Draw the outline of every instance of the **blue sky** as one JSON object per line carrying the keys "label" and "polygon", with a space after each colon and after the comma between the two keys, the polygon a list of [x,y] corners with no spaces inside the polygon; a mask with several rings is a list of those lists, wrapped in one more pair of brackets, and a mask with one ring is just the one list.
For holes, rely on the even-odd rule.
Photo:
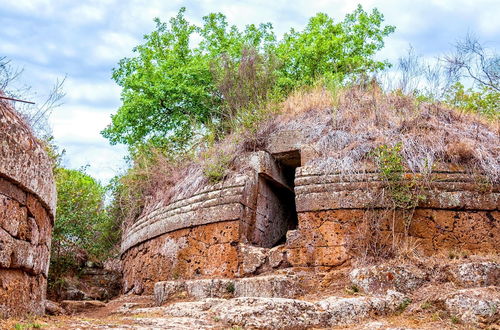
{"label": "blue sky", "polygon": [[110,116],[120,105],[120,90],[111,79],[111,70],[121,58],[132,55],[131,49],[141,42],[142,36],[154,29],[153,18],[158,17],[166,20],[175,14],[181,6],[187,7],[187,16],[193,22],[199,22],[202,16],[210,12],[223,12],[231,23],[240,26],[251,23],[272,22],[278,35],[293,27],[300,30],[306,23],[308,18],[319,12],[324,12],[339,20],[354,9],[359,1],[367,10],[376,7],[385,15],[386,23],[397,26],[396,32],[387,39],[386,47],[378,56],[394,62],[411,44],[419,54],[430,59],[451,50],[453,43],[468,32],[472,32],[483,42],[498,49],[500,42],[500,0],[449,0],[417,1],[413,0],[385,1],[370,0],[364,1],[332,0],[302,1],[264,0],[244,1],[229,0],[217,1],[185,1],[173,0],[167,1],[101,0],[97,1],[29,0],[0,0],[0,56],[7,56],[13,65],[25,69],[20,82],[32,86],[40,99],[47,93],[57,78],[67,77],[64,89],[66,93],[64,104],[53,113],[50,120],[57,143],[66,150],[66,167],[77,168],[89,164],[88,173],[105,182],[124,168],[125,146],[111,146],[99,133],[110,121]]}

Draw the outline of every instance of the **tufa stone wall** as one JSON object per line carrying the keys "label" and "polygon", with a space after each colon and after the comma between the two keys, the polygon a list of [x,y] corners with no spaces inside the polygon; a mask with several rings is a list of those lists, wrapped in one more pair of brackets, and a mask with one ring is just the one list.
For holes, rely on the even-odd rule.
{"label": "tufa stone wall", "polygon": [[[142,217],[125,232],[122,244],[122,257],[124,269],[124,292],[151,293],[155,282],[174,279],[242,277],[265,272],[274,268],[297,267],[334,267],[346,264],[353,256],[349,248],[354,235],[368,215],[377,219],[382,240],[389,244],[392,239],[392,219],[383,214],[392,203],[388,197],[380,194],[385,186],[372,164],[365,164],[348,176],[328,171],[328,164],[319,158],[313,147],[300,145],[300,136],[289,132],[281,133],[266,150],[252,153],[242,162],[249,164],[250,168],[219,184],[206,186],[187,198],[174,199],[169,205],[156,208]],[[426,200],[419,205],[413,214],[409,233],[427,254],[453,249],[498,253],[500,237],[500,188],[498,184],[484,184],[485,180],[479,176],[442,166],[435,169],[425,188]],[[395,233],[403,233],[403,224],[400,214],[396,214]]]}
{"label": "tufa stone wall", "polygon": [[[386,238],[387,245],[392,239],[392,218],[383,214],[391,205],[390,197],[380,197],[380,192],[384,185],[376,172],[349,175],[331,174],[325,173],[316,167],[304,167],[298,169],[295,188],[299,223],[298,231],[290,232],[287,240],[288,260],[293,266],[340,266],[351,258],[348,249],[349,241],[369,212],[379,223],[382,238]],[[422,249],[428,254],[443,250],[459,249],[474,252],[498,252],[500,237],[500,189],[498,185],[483,186],[477,183],[481,178],[462,172],[441,168],[434,171],[424,192],[427,197],[425,201],[421,202],[413,214],[408,234],[415,238]],[[404,233],[401,214],[396,213],[396,233]]]}
{"label": "tufa stone wall", "polygon": [[41,145],[36,139],[18,116],[7,103],[0,102],[0,317],[21,316],[29,314],[43,314],[50,253],[51,236],[54,218],[56,198],[54,180],[52,174],[52,164]]}

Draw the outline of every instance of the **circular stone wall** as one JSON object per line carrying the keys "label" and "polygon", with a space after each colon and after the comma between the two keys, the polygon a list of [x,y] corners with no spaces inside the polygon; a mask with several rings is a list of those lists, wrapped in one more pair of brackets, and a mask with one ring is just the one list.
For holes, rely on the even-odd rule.
{"label": "circular stone wall", "polygon": [[43,314],[50,253],[51,236],[54,219],[56,193],[52,170],[52,163],[42,146],[8,103],[0,102],[0,317],[22,316],[29,314]]}
{"label": "circular stone wall", "polygon": [[[385,185],[376,171],[354,174],[348,176],[337,173],[326,173],[317,167],[307,166],[299,169],[295,181],[296,202],[299,222],[298,229],[289,235],[286,244],[289,262],[294,266],[322,266],[326,267],[339,266],[347,262],[351,257],[349,246],[360,242],[354,239],[364,221],[371,218],[376,221],[382,245],[392,245],[392,234],[403,234],[403,214],[387,212],[391,208],[392,202],[386,193],[381,193]],[[408,233],[415,241],[419,248],[429,255],[439,252],[468,251],[475,253],[498,253],[500,237],[500,186],[496,184],[486,184],[487,180],[481,176],[443,167],[434,170],[420,193],[426,197],[410,215]],[[408,173],[406,177],[410,178],[414,175]]]}

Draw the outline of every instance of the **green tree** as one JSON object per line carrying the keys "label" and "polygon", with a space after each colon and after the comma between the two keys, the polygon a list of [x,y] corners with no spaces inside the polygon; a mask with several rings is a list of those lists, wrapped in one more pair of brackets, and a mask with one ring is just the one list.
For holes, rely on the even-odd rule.
{"label": "green tree", "polygon": [[278,84],[284,89],[289,90],[299,86],[310,85],[320,78],[343,80],[354,75],[373,72],[386,68],[390,63],[373,60],[373,55],[385,45],[383,39],[395,30],[395,26],[381,26],[385,18],[376,8],[369,14],[359,5],[353,13],[347,15],[343,21],[337,23],[325,13],[319,13],[310,19],[303,32],[298,32],[293,29],[285,35],[283,41],[278,45],[277,54],[283,65],[280,71],[280,77]]}
{"label": "green tree", "polygon": [[99,260],[108,254],[120,238],[119,227],[108,214],[104,204],[106,188],[85,172],[85,168],[80,170],[75,170],[58,167],[54,170],[58,195],[56,215],[56,219],[52,236],[50,278],[53,281],[57,279],[65,272],[72,269],[77,269],[82,262],[88,260]]}
{"label": "green tree", "polygon": [[[155,18],[156,30],[145,36],[145,43],[135,48],[136,57],[122,59],[113,71],[113,78],[122,88],[122,96],[123,104],[117,113],[112,116],[112,124],[103,131],[103,135],[113,143],[123,143],[131,146],[147,143],[157,147],[167,147],[172,150],[182,151],[196,132],[209,122],[220,120],[222,99],[216,88],[211,71],[211,63],[224,53],[236,57],[247,43],[260,49],[273,40],[272,26],[264,24],[259,26],[249,25],[242,33],[234,26],[229,27],[224,14],[211,14],[203,18],[205,24],[201,27],[195,27],[184,18],[185,8],[181,8],[178,14],[166,24]],[[189,47],[192,36],[196,32],[203,38],[197,47]]]}
{"label": "green tree", "polygon": [[[102,133],[112,144],[123,143],[133,148],[142,145],[150,145],[171,151],[183,151],[190,146],[194,135],[205,132],[213,127],[229,127],[224,122],[235,117],[235,104],[243,102],[243,108],[260,106],[270,94],[284,96],[296,87],[310,84],[321,78],[337,78],[341,80],[359,73],[373,72],[384,68],[388,63],[373,60],[374,53],[383,47],[383,38],[395,30],[392,26],[382,27],[383,15],[375,9],[369,15],[360,6],[351,14],[347,15],[344,21],[336,23],[327,14],[319,14],[312,18],[303,32],[290,31],[281,42],[277,40],[271,24],[248,25],[242,30],[228,24],[225,16],[220,13],[213,13],[204,17],[202,26],[191,25],[185,18],[185,8],[181,8],[176,16],[170,19],[168,24],[155,19],[156,29],[145,37],[145,42],[134,49],[136,56],[122,59],[113,71],[113,78],[122,88],[122,105],[112,118],[112,122]],[[239,78],[252,77],[254,85],[237,83]],[[255,96],[238,90],[242,88],[255,92]],[[196,34],[198,43],[194,46],[193,38]]]}
{"label": "green tree", "polygon": [[499,92],[488,86],[483,86],[477,89],[469,88],[467,90],[461,82],[457,82],[448,89],[445,95],[445,101],[452,106],[471,112],[479,113],[493,120],[497,120],[500,119],[500,92]]}

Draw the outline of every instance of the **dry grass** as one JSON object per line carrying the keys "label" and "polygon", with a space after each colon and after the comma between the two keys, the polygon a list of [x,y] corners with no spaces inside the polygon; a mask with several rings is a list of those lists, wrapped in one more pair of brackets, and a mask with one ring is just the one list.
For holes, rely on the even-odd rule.
{"label": "dry grass", "polygon": [[294,117],[300,114],[314,110],[326,110],[331,109],[338,103],[338,97],[329,90],[321,86],[317,86],[309,89],[300,89],[292,93],[282,104],[282,114],[289,117]]}
{"label": "dry grass", "polygon": [[340,93],[338,106],[330,111],[311,110],[300,113],[291,120],[284,115],[279,129],[296,129],[304,132],[304,143],[312,145],[322,155],[311,164],[321,167],[327,171],[344,173],[348,175],[362,168],[371,161],[370,152],[380,145],[389,145],[402,144],[402,154],[406,167],[413,172],[427,173],[438,163],[452,163],[470,171],[484,173],[492,183],[500,183],[500,143],[498,123],[489,123],[474,115],[465,114],[438,104],[420,103],[411,97],[395,93],[385,94],[376,84],[365,87],[355,87],[344,90]]}
{"label": "dry grass", "polygon": [[357,86],[333,92],[320,86],[294,92],[281,106],[281,112],[277,113],[274,106],[270,106],[268,115],[259,115],[257,120],[248,122],[234,133],[211,146],[200,148],[196,157],[174,162],[164,157],[158,157],[153,164],[143,168],[141,187],[134,190],[143,192],[144,211],[169,202],[173,196],[177,198],[188,197],[208,182],[204,174],[204,168],[216,161],[221,153],[232,157],[222,177],[228,178],[248,168],[247,156],[250,152],[267,149],[270,135],[280,131],[295,130],[303,134],[303,145],[311,145],[320,155],[306,164],[315,166],[328,173],[340,173],[346,176],[364,171],[373,166],[372,151],[382,145],[394,145],[401,142],[403,163],[409,172],[429,174],[437,165],[448,164],[466,171],[485,175],[488,181],[496,184],[500,182],[500,126],[498,122],[488,122],[477,115],[464,113],[439,104],[423,103],[409,96],[398,93],[385,93],[375,82],[364,86]]}

